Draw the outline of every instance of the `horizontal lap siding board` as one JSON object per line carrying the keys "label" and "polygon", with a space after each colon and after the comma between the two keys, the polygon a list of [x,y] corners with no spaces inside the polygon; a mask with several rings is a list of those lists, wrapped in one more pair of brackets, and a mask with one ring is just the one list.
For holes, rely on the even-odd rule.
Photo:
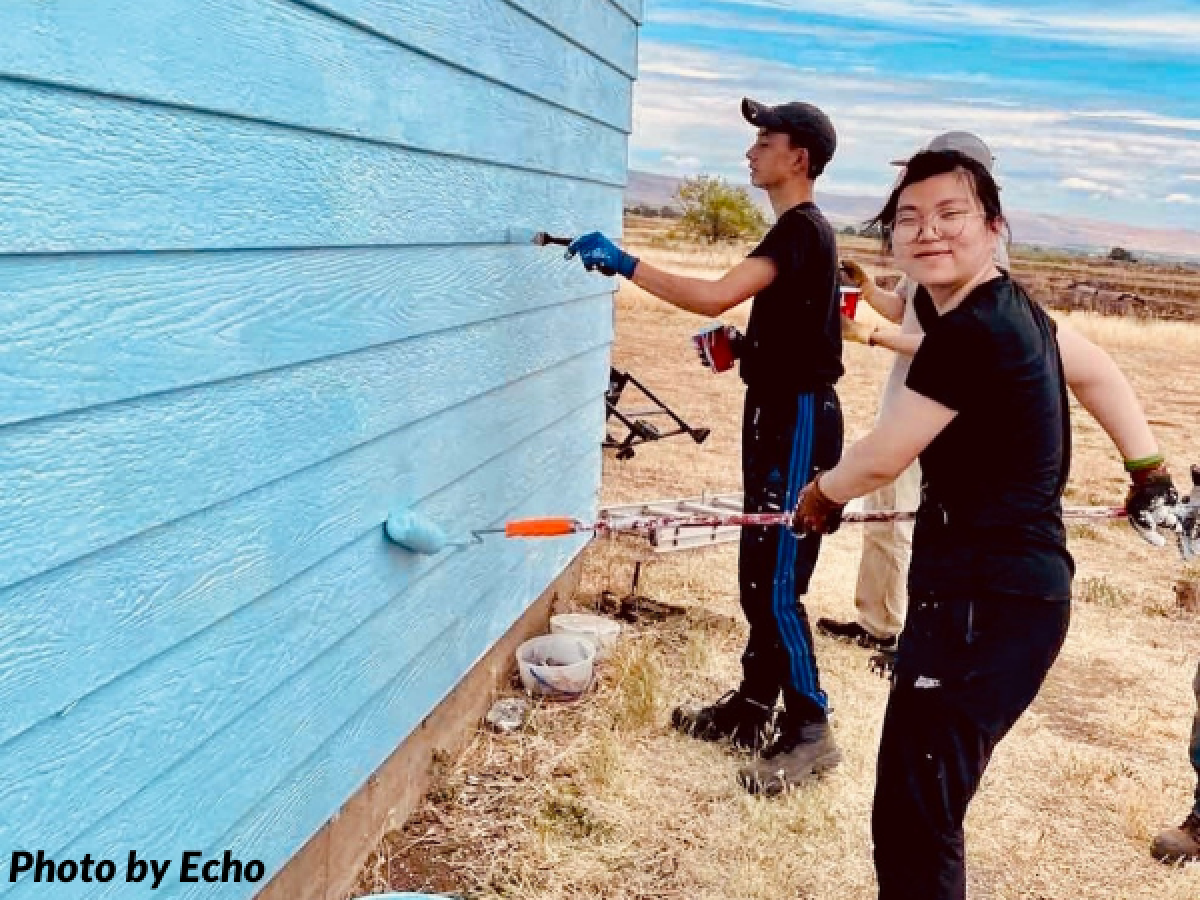
{"label": "horizontal lap siding board", "polygon": [[[54,4],[0,3],[0,33],[21,37],[0,42],[0,75],[295,126],[617,184],[624,183],[628,78],[576,52],[569,70],[543,69],[540,82],[552,73],[580,99],[575,112],[536,97],[541,82],[522,85],[534,95],[487,80],[349,24],[318,11],[275,0],[154,0],[108,0],[104,17],[97,19],[94,0],[63,0]],[[513,39],[535,55],[564,42],[561,36],[493,1],[513,25]],[[618,14],[605,0],[593,0],[598,7]],[[618,32],[615,42],[622,47],[630,43]]]}
{"label": "horizontal lap siding board", "polygon": [[[451,626],[431,641],[349,722],[257,807],[248,819],[206,845],[212,851],[229,847],[241,854],[259,853],[273,876],[286,861],[293,847],[302,845],[332,813],[325,798],[351,795],[394,750],[396,735],[410,733],[421,721],[420,709],[431,710],[457,684],[457,673],[467,672],[491,643],[499,639],[526,608],[528,595],[535,597],[568,563],[581,541],[568,539],[563,546],[532,552],[511,549],[502,576],[483,586],[477,599],[457,616]],[[560,509],[585,509],[583,497],[572,497],[583,475],[599,476],[598,457],[592,456],[597,468],[590,473],[580,465],[562,485],[557,500]],[[193,889],[179,896],[198,899],[205,895]]]}
{"label": "horizontal lap siding board", "polygon": [[[427,499],[500,452],[548,429],[583,406],[594,405],[609,371],[604,346],[521,379],[508,383],[309,468],[163,527],[154,529],[0,593],[0,669],[5,675],[0,681],[0,759],[6,743],[40,721],[59,714],[84,697],[296,577],[369,532],[378,530],[392,509]],[[481,524],[453,518],[440,523],[454,538]]]}
{"label": "horizontal lap siding board", "polygon": [[482,387],[516,379],[611,340],[611,306],[608,294],[492,321],[204,387],[155,395],[0,430],[0,471],[29,475],[5,486],[0,509],[0,534],[6,535],[6,555],[0,571],[0,588],[235,496],[350,449],[479,393]]}
{"label": "horizontal lap siding board", "polygon": [[563,2],[559,0],[507,0],[512,4],[574,42],[589,52],[603,59],[629,77],[634,78],[637,73],[637,25],[625,11],[608,0],[596,2]]}
{"label": "horizontal lap siding board", "polygon": [[[286,761],[293,741],[299,747],[341,727],[366,700],[351,702],[357,693],[374,687],[366,675],[379,666],[398,666],[436,637],[438,618],[458,615],[458,597],[465,607],[502,584],[528,604],[556,574],[536,571],[537,550],[500,538],[428,562],[388,545],[377,528],[296,579],[157,658],[6,748],[0,785],[5,821],[0,840],[6,846],[36,846],[57,853],[79,838],[97,854],[134,846],[161,847],[160,855],[175,853],[189,840],[215,840],[221,833],[207,834],[206,820],[228,828],[238,804],[247,813],[270,787],[270,764],[242,765],[242,757],[264,755]],[[569,513],[587,515],[594,506],[595,447],[602,427],[602,413],[593,408],[575,414],[558,435],[532,439],[452,485],[420,507],[439,518],[455,512],[468,521],[492,522],[512,514],[534,514],[566,503]],[[531,560],[539,584],[497,570],[505,559]],[[347,798],[345,794],[313,801],[327,805],[322,818],[311,823],[311,834]],[[203,794],[206,804],[180,817],[180,808]],[[475,653],[487,650],[480,635]],[[235,782],[224,792],[222,778]]]}
{"label": "horizontal lap siding board", "polygon": [[245,375],[417,337],[421,335],[524,312],[599,293],[607,286],[554,248],[478,245],[236,252],[0,257],[0,425]]}
{"label": "horizontal lap siding board", "polygon": [[[488,548],[486,563],[432,575],[402,599],[394,599],[346,638],[335,653],[327,653],[271,694],[115,813],[73,843],[73,849],[154,844],[177,856],[186,847],[205,851],[232,848],[268,863],[270,874],[327,821],[488,648],[521,615],[530,600],[561,571],[581,545],[577,538],[527,548],[500,541]],[[538,482],[548,484],[515,511],[536,512],[549,503],[581,514],[592,506],[590,495],[580,490],[581,474],[593,474],[582,459],[562,459]],[[211,802],[202,819],[185,824],[165,820],[160,810],[183,802],[202,783]],[[460,590],[470,596],[461,606],[436,601]],[[184,885],[161,892],[165,897],[193,896]],[[571,464],[572,470],[565,479],[562,464]]]}
{"label": "horizontal lap siding board", "polygon": [[[537,23],[515,5],[499,0],[402,0],[295,0],[298,4],[323,11],[408,46],[419,47],[432,56],[486,78],[518,87],[573,110],[604,108],[601,120],[628,132],[632,130],[632,91],[629,78],[561,36],[531,42],[529,28]],[[560,0],[590,6],[607,0]],[[563,79],[563,73],[583,71],[589,76]]]}
{"label": "horizontal lap siding board", "polygon": [[528,223],[535,213],[537,227],[568,233],[594,227],[619,231],[622,199],[620,188],[440,156],[343,137],[311,134],[257,123],[119,101],[55,89],[0,81],[0,157],[6,161],[6,213],[0,220],[0,254],[409,244],[504,243],[511,225]]}
{"label": "horizontal lap siding board", "polygon": [[644,0],[609,0],[613,5],[619,8],[629,16],[634,21],[640,24],[644,19]]}
{"label": "horizontal lap siding board", "polygon": [[[584,273],[557,250],[508,244],[510,227],[619,232],[641,0],[161,0],[59,0],[0,6],[0,123],[0,523],[0,709],[0,846],[177,858],[185,848],[264,859],[272,875],[329,819],[571,561],[583,538],[528,542],[498,539],[425,558],[388,544],[381,527],[390,511],[412,505],[456,537],[517,515],[594,515],[612,327],[611,281]],[[0,883],[4,896],[125,896],[115,885]],[[176,883],[163,894],[180,898],[210,894]],[[221,895],[248,898],[257,888],[245,884]]]}

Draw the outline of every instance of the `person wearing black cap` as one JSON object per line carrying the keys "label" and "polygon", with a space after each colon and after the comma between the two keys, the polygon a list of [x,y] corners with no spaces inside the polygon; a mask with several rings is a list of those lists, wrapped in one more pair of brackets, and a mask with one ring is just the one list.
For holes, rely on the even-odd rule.
{"label": "person wearing black cap", "polygon": [[[834,385],[843,373],[835,232],[813,201],[814,184],[834,155],[837,139],[831,120],[817,107],[799,101],[771,107],[746,98],[742,104],[743,117],[759,131],[747,154],[752,184],[767,191],[778,221],[748,257],[715,282],[672,274],[636,259],[600,233],[587,234],[571,244],[567,255],[578,255],[587,269],[621,275],[670,304],[697,314],[715,318],[754,296],[747,334],[736,343],[746,392],[743,427],[743,479],[746,512],[777,511],[793,508],[800,489],[817,471],[832,467],[840,456],[843,437],[842,413]],[[671,721],[678,730],[707,741],[730,740],[738,749],[761,750],[761,757],[740,773],[746,789],[771,794],[840,762],[840,755],[828,725],[828,699],[821,687],[806,610],[800,599],[807,591],[820,546],[819,534],[798,540],[787,528],[743,528],[739,556],[739,594],[750,628],[741,685],[707,708],[674,710]],[[773,711],[782,691],[784,711],[776,718]]]}

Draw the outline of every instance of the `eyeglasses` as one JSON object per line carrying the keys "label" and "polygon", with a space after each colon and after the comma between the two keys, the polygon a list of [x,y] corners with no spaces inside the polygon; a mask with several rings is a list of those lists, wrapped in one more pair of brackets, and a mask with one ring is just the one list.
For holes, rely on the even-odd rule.
{"label": "eyeglasses", "polygon": [[947,210],[933,215],[927,220],[914,213],[904,213],[896,217],[891,229],[893,241],[897,243],[908,244],[916,242],[926,227],[930,233],[935,232],[940,240],[954,240],[961,236],[971,220],[982,217],[982,213],[965,210]]}

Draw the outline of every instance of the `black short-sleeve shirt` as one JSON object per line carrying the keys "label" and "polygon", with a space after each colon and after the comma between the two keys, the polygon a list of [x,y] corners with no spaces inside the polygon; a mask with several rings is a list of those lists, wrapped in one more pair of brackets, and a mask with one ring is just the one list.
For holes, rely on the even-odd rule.
{"label": "black short-sleeve shirt", "polygon": [[912,362],[906,386],[958,413],[922,454],[923,495],[915,533],[909,584],[914,591],[959,590],[1021,594],[1061,598],[1069,596],[1074,566],[1066,546],[1061,500],[1070,464],[1069,405],[1053,320],[1010,278],[1004,274],[975,288],[957,308],[939,316],[927,291],[920,289],[912,302],[927,334]]}
{"label": "black short-sleeve shirt", "polygon": [[748,386],[764,392],[790,396],[835,384],[842,374],[837,251],[835,233],[816,205],[806,201],[786,211],[749,256],[770,258],[778,271],[773,282],[754,298],[742,355],[740,375]]}

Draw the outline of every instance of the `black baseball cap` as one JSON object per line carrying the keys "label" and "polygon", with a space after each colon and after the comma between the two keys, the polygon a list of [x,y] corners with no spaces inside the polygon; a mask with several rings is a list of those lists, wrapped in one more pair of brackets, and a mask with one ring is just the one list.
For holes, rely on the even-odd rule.
{"label": "black baseball cap", "polygon": [[758,127],[789,134],[816,156],[820,157],[816,162],[823,166],[831,160],[836,149],[837,141],[835,128],[827,115],[814,105],[803,102],[792,102],[774,106],[770,106],[745,97],[742,101],[742,113],[747,122]]}

